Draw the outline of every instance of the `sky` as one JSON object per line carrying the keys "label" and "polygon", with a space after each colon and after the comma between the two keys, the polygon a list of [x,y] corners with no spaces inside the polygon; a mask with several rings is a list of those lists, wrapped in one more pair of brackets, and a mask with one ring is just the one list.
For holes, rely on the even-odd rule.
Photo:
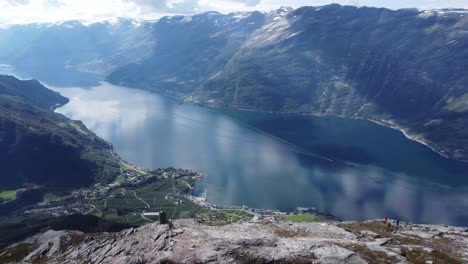
{"label": "sky", "polygon": [[0,0],[0,23],[20,23],[43,22],[52,22],[77,19],[78,20],[92,21],[108,19],[115,17],[126,17],[138,19],[155,19],[167,15],[191,14],[214,10],[224,13],[239,11],[250,11],[254,10],[265,11],[273,10],[283,6],[290,6],[294,8],[302,6],[318,6],[333,3],[348,5],[384,7],[393,9],[414,7],[422,9],[445,8],[468,8],[468,0]]}

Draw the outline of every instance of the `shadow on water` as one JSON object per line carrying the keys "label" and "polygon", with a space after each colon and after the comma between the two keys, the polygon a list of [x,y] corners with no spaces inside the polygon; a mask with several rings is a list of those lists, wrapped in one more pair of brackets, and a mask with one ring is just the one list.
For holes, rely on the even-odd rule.
{"label": "shadow on water", "polygon": [[[321,117],[286,114],[243,111],[238,111],[227,109],[221,109],[220,112],[273,136],[277,137],[311,153],[328,158],[334,161],[339,161],[350,164],[373,165],[397,172],[406,174],[416,179],[423,179],[453,186],[468,186],[468,163],[460,162],[442,157],[426,146],[408,139],[399,131],[383,127],[370,121],[331,117]],[[306,160],[302,164],[307,165],[308,161],[301,152],[299,160]]]}

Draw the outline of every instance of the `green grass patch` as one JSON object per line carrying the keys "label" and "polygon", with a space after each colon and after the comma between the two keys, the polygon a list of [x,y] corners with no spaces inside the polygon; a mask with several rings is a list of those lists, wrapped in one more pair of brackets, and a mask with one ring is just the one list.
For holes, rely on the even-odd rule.
{"label": "green grass patch", "polygon": [[24,259],[24,258],[30,254],[33,248],[33,245],[28,243],[23,243],[19,244],[14,247],[5,249],[2,251],[0,251],[0,263],[18,263]]}
{"label": "green grass patch", "polygon": [[17,197],[17,190],[7,190],[9,191],[4,191],[0,192],[0,198],[2,198],[6,200],[15,200]]}
{"label": "green grass patch", "polygon": [[122,161],[121,160],[120,165],[121,169],[124,171],[132,172],[138,174],[138,175],[145,174],[145,172],[138,169],[134,166],[126,162]]}
{"label": "green grass patch", "polygon": [[237,222],[243,219],[246,220],[250,220],[253,216],[253,215],[249,213],[242,210],[230,209],[226,210],[223,210],[223,213],[224,211],[226,217],[232,222]]}
{"label": "green grass patch", "polygon": [[119,175],[119,176],[115,178],[114,183],[120,183],[124,181],[125,179],[125,177],[123,175]]}
{"label": "green grass patch", "polygon": [[287,221],[298,222],[316,222],[323,221],[324,219],[324,217],[318,215],[310,214],[298,214],[296,215],[289,215],[285,217]]}
{"label": "green grass patch", "polygon": [[50,202],[55,202],[60,200],[61,198],[62,197],[55,195],[57,194],[51,193],[47,193],[45,196],[44,194],[43,201],[47,203]]}
{"label": "green grass patch", "polygon": [[449,255],[451,253],[445,253],[438,250],[434,250],[430,253],[421,249],[415,248],[411,250],[407,248],[403,248],[402,255],[411,263],[420,264],[424,264],[428,261],[432,261],[434,263],[458,264],[464,263],[463,261],[453,256]]}
{"label": "green grass patch", "polygon": [[241,220],[248,220],[252,219],[253,215],[247,212],[242,210],[232,209],[217,210],[213,210],[201,209],[203,210],[199,210],[195,216],[195,218],[202,220],[206,222],[227,222],[225,223],[233,222],[237,222]]}
{"label": "green grass patch", "polygon": [[95,213],[91,214],[97,217],[102,218],[103,217],[103,213],[100,211],[96,211],[98,212],[93,212]]}
{"label": "green grass patch", "polygon": [[87,135],[87,132],[82,129],[81,126],[76,123],[77,122],[72,121],[68,124],[72,127],[79,132],[83,134]]}

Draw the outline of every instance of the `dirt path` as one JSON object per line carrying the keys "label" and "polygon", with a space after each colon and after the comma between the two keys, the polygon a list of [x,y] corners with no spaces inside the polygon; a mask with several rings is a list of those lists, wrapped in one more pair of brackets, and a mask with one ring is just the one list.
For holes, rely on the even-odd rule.
{"label": "dirt path", "polygon": [[139,197],[137,195],[135,191],[132,191],[135,197],[136,198],[142,202],[148,207],[146,208],[151,208],[149,204],[145,201]]}

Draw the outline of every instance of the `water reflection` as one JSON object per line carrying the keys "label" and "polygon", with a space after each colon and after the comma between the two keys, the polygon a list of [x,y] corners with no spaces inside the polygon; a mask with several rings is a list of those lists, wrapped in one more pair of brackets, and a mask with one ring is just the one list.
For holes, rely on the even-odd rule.
{"label": "water reflection", "polygon": [[[310,206],[346,219],[361,220],[389,215],[411,221],[422,222],[468,225],[468,195],[466,187],[450,187],[442,181],[431,178],[432,183],[409,169],[391,170],[392,166],[386,166],[378,151],[368,149],[369,142],[356,144],[349,152],[367,151],[361,166],[344,162],[331,162],[315,155],[312,147],[299,148],[253,129],[245,123],[237,121],[221,113],[198,106],[182,104],[158,95],[104,83],[91,89],[73,88],[55,88],[60,92],[71,99],[70,103],[57,111],[71,118],[81,120],[100,136],[112,142],[117,152],[125,159],[145,168],[165,167],[170,166],[195,169],[205,174],[206,178],[198,186],[199,190],[208,189],[208,201],[221,205],[245,204],[251,207],[289,209],[299,206]],[[344,144],[340,146],[340,140],[331,120],[324,132],[312,134],[301,142],[314,139],[320,141],[323,149],[334,149],[347,148]],[[353,130],[363,133],[370,129],[375,133],[380,131],[386,141],[392,141],[393,133],[387,133],[389,129],[358,122],[353,124]],[[433,162],[434,156],[415,156],[418,166],[438,167],[439,171],[450,174]],[[307,121],[301,126],[290,122],[288,127],[281,123],[283,131],[292,128],[298,130],[310,127],[318,128]],[[385,147],[387,143],[383,143],[371,141],[374,148]],[[413,142],[406,140],[403,144],[409,144],[411,150]],[[320,154],[333,156],[334,152]]]}

